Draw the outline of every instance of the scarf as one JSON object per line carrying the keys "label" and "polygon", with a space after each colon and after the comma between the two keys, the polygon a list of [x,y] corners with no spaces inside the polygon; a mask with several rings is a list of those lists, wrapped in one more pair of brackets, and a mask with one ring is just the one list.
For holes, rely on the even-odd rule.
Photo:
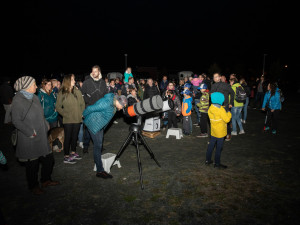
{"label": "scarf", "polygon": [[25,97],[26,99],[31,100],[32,99],[34,94],[32,93],[30,93],[24,90],[20,90],[20,94],[21,92]]}

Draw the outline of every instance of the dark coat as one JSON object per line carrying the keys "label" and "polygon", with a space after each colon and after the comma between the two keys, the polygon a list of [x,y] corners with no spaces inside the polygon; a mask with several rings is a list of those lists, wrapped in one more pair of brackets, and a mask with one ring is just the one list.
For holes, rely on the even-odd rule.
{"label": "dark coat", "polygon": [[102,78],[98,81],[96,81],[92,78],[91,77],[87,79],[83,82],[83,83],[81,91],[86,105],[86,107],[90,105],[92,105],[96,102],[106,94],[108,93],[108,90],[105,82]]}
{"label": "dark coat", "polygon": [[154,85],[150,87],[148,84],[145,87],[145,89],[143,99],[146,99],[152,97],[156,95],[159,95],[160,93],[158,89],[158,87],[153,84]]}
{"label": "dark coat", "polygon": [[[229,84],[219,81],[221,82],[215,83],[212,85],[210,93],[219,92],[223,94],[225,99],[223,104],[226,108],[229,104],[233,106],[234,106],[234,98],[235,94],[233,90]],[[229,100],[229,95],[230,97],[230,103]]]}
{"label": "dark coat", "polygon": [[[49,125],[44,116],[44,111],[42,107],[38,97],[34,94],[32,100],[28,100],[22,93],[18,92],[13,99],[12,106],[12,122],[16,128],[18,132],[17,144],[16,151],[16,157],[20,159],[34,159],[51,153],[51,151],[47,136]],[[35,132],[37,136],[32,137]]]}

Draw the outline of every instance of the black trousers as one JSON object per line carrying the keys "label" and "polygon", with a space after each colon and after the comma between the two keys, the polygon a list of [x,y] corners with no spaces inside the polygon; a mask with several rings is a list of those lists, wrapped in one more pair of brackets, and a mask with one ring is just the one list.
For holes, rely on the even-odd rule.
{"label": "black trousers", "polygon": [[268,108],[265,122],[265,126],[273,128],[271,129],[273,130],[277,130],[278,126],[278,122],[280,111],[281,110],[274,110],[274,112],[271,112],[270,108],[269,110]]}
{"label": "black trousers", "polygon": [[69,155],[70,149],[71,146],[71,152],[76,152],[76,148],[77,144],[78,135],[80,128],[81,123],[72,123],[70,124],[64,124],[64,153],[65,155]]}
{"label": "black trousers", "polygon": [[207,127],[208,125],[208,113],[201,112],[200,117],[201,118],[200,121],[200,125],[201,133],[207,133],[208,131]]}
{"label": "black trousers", "polygon": [[173,111],[168,111],[168,128],[173,128],[171,127],[175,128],[178,128],[177,119],[176,113]]}
{"label": "black trousers", "polygon": [[42,156],[37,159],[25,162],[26,171],[26,175],[29,189],[33,189],[33,188],[38,186],[39,185],[38,178],[39,166],[40,162],[42,164],[41,173],[41,180],[39,181],[44,182],[50,180],[51,180],[51,176],[53,169],[54,164],[54,160],[53,153],[52,153],[45,156]]}

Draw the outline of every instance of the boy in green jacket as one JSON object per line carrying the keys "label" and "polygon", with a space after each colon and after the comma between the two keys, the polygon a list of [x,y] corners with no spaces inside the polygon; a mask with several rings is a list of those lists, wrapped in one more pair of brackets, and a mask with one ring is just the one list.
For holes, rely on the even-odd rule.
{"label": "boy in green jacket", "polygon": [[199,136],[196,136],[201,138],[206,137],[208,137],[207,128],[208,118],[209,100],[209,90],[207,89],[207,85],[203,83],[203,84],[200,85],[200,90],[202,94],[201,98],[200,96],[200,102],[196,105],[199,107],[200,115],[200,126],[201,132]]}

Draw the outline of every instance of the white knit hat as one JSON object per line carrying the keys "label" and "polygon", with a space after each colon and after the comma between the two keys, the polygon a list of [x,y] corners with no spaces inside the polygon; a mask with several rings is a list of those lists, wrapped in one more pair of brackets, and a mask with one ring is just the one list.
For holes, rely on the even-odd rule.
{"label": "white knit hat", "polygon": [[16,80],[15,85],[14,83],[14,87],[16,91],[25,90],[29,88],[33,83],[34,81],[35,83],[35,79],[33,77],[29,76],[24,76]]}

